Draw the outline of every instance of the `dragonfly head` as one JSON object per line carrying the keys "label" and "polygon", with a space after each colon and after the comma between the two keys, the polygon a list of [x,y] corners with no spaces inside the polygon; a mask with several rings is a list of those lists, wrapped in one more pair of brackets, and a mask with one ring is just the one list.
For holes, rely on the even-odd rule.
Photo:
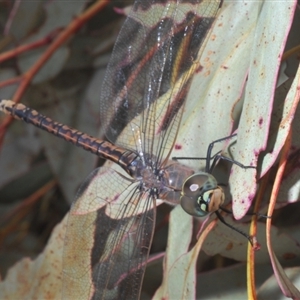
{"label": "dragonfly head", "polygon": [[183,185],[181,196],[181,205],[184,210],[189,214],[197,217],[201,217],[218,210],[223,203],[225,199],[224,192],[222,188],[218,186],[216,179],[210,174],[203,172],[199,172],[187,178]]}

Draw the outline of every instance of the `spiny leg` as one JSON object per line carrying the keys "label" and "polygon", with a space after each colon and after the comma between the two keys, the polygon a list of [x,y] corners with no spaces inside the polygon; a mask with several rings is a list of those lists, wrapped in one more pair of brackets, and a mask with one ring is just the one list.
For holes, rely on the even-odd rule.
{"label": "spiny leg", "polygon": [[225,225],[235,231],[239,233],[248,239],[248,240],[253,247],[253,242],[252,237],[241,230],[240,230],[237,228],[226,222],[222,215],[218,212],[220,211],[215,211],[216,214],[219,220]]}
{"label": "spiny leg", "polygon": [[[246,215],[248,216],[252,216],[254,215],[258,217],[268,218],[272,218],[271,217],[266,215],[254,212],[247,212]],[[231,214],[232,214],[232,211],[231,211],[224,207],[221,206],[218,208],[225,212]]]}
{"label": "spiny leg", "polygon": [[[207,149],[207,156],[205,157],[172,157],[172,159],[177,160],[187,159],[190,160],[206,160],[205,172],[211,174],[218,160],[221,159],[225,160],[237,165],[242,168],[246,169],[251,168],[257,168],[253,166],[246,166],[239,162],[231,158],[224,156],[220,154],[222,151],[217,152],[217,153],[212,156],[211,155],[213,148],[215,144],[232,138],[238,135],[236,133],[229,136],[216,140],[209,144],[208,148]],[[212,164],[211,165],[211,160],[213,160]]]}

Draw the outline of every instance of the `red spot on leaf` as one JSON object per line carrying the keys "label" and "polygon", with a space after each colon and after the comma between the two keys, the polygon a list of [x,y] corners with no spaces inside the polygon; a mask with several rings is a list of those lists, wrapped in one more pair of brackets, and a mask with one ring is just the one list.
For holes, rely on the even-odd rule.
{"label": "red spot on leaf", "polygon": [[226,250],[231,250],[233,247],[233,243],[231,242],[229,242],[226,247]]}
{"label": "red spot on leaf", "polygon": [[202,71],[203,67],[203,66],[200,65],[196,70],[196,73],[200,73]]}
{"label": "red spot on leaf", "polygon": [[296,254],[292,253],[285,253],[284,255],[283,253],[283,258],[286,260],[290,260],[295,258],[296,256]]}
{"label": "red spot on leaf", "polygon": [[256,237],[257,236],[253,236],[252,238],[253,246],[253,250],[255,251],[259,251],[261,248],[260,242],[259,244]]}
{"label": "red spot on leaf", "polygon": [[179,144],[175,144],[174,148],[176,149],[174,150],[178,150],[182,149],[182,146]]}

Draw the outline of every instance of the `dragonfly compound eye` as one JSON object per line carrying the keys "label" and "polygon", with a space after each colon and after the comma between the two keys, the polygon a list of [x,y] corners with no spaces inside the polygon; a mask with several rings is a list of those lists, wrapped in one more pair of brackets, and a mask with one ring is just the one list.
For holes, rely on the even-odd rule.
{"label": "dragonfly compound eye", "polygon": [[223,204],[225,196],[223,190],[218,186],[215,178],[210,174],[203,172],[199,172],[187,178],[188,179],[184,182],[181,194],[181,205],[184,210],[189,214],[194,216],[201,217],[206,215],[219,209],[219,206]]}

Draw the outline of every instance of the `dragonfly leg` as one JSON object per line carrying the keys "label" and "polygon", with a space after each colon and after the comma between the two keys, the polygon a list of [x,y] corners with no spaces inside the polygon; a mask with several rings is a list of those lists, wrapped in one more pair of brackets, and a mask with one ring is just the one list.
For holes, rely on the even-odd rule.
{"label": "dragonfly leg", "polygon": [[[253,166],[246,166],[239,162],[229,157],[228,157],[221,155],[222,150],[218,152],[212,156],[211,154],[214,146],[215,144],[232,138],[238,135],[236,133],[229,136],[216,140],[209,144],[209,145],[207,149],[207,156],[205,157],[172,157],[173,160],[181,160],[185,159],[192,160],[206,160],[205,172],[209,173],[213,173],[212,172],[218,160],[221,159],[225,160],[237,165],[242,168],[246,169],[251,168],[255,168],[253,169],[257,168]],[[212,159],[214,161],[211,163]]]}
{"label": "dragonfly leg", "polygon": [[215,155],[213,162],[211,165],[207,164],[206,167],[206,172],[211,173],[215,166],[218,160],[221,159],[228,161],[244,169],[247,169],[251,168],[256,169],[256,167],[254,166],[247,166],[229,157],[224,156],[219,154]]}
{"label": "dragonfly leg", "polygon": [[236,228],[230,224],[226,222],[222,215],[221,215],[219,211],[215,211],[216,214],[219,220],[225,225],[235,231],[239,233],[248,239],[248,240],[253,247],[253,242],[252,237],[241,230],[240,230],[237,228]]}
{"label": "dragonfly leg", "polygon": [[[256,215],[254,216],[266,218],[271,218],[271,216],[269,216],[262,214],[254,212],[249,212],[247,213],[246,214],[246,215],[251,216]],[[218,208],[225,212],[230,214],[234,213],[232,211],[227,209],[227,208],[221,206]]]}

